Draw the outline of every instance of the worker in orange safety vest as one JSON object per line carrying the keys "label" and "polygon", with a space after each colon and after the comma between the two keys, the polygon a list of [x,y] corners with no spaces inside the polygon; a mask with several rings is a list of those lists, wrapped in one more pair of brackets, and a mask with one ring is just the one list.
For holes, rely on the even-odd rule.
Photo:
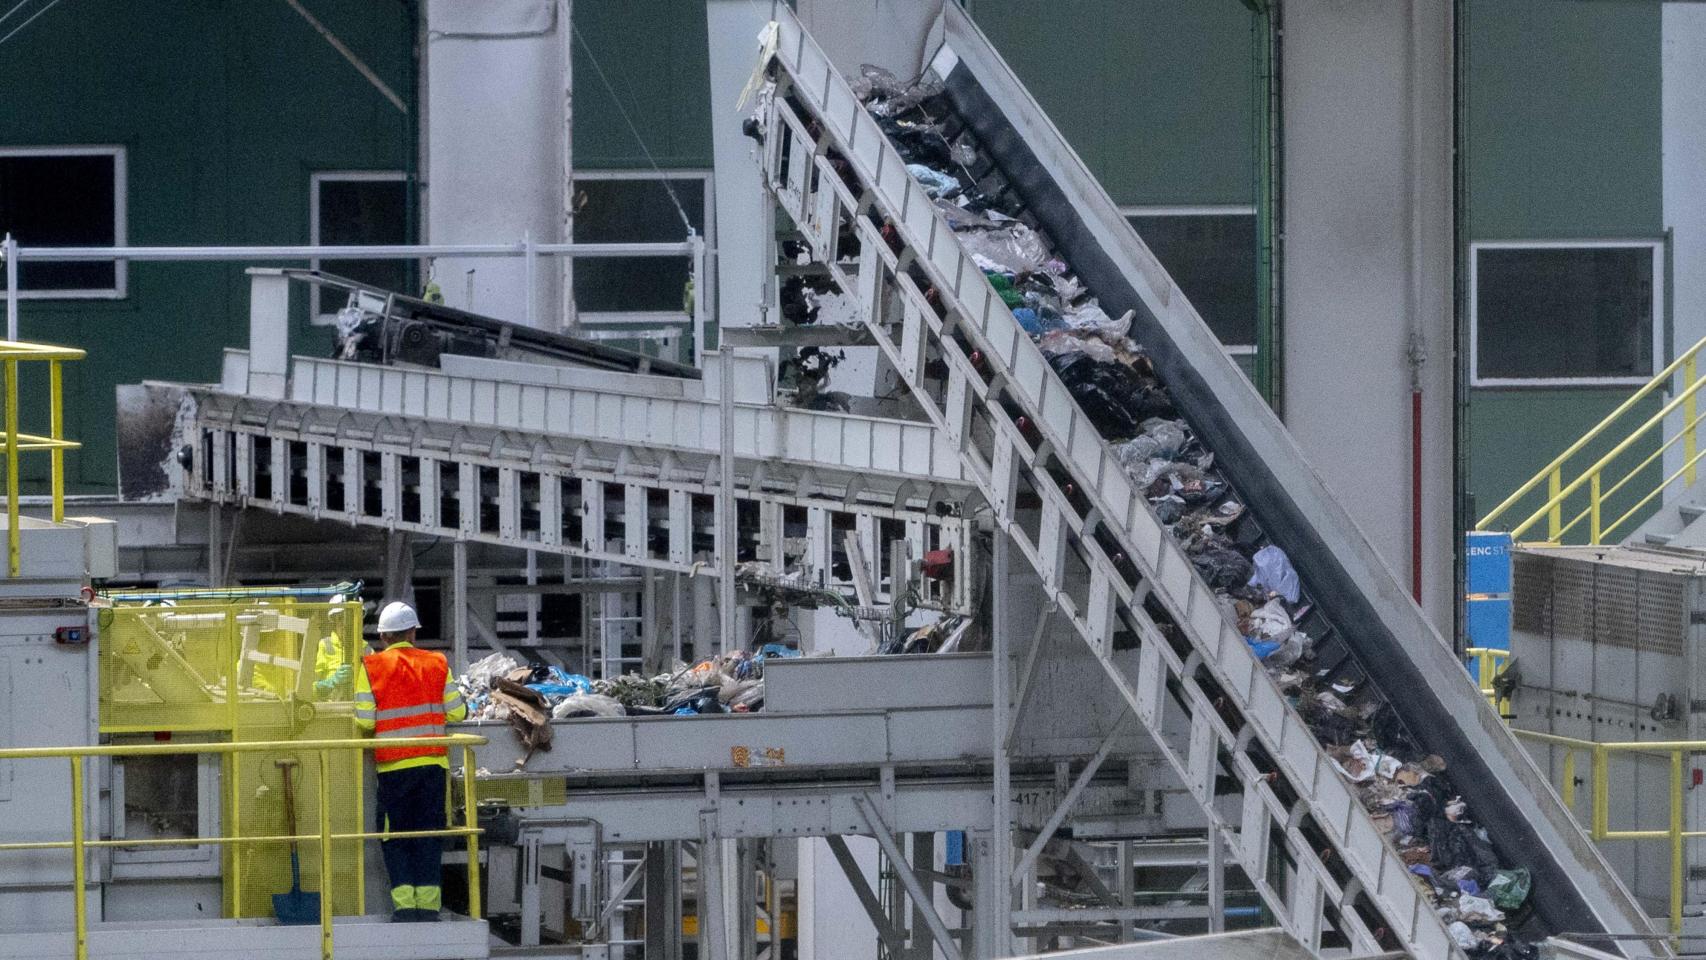
{"label": "worker in orange safety vest", "polygon": [[[415,610],[404,602],[391,602],[380,613],[378,628],[383,650],[363,658],[355,679],[356,723],[380,740],[446,735],[445,723],[464,719],[468,711],[443,654],[414,647],[413,642],[420,622]],[[447,748],[442,746],[378,747],[372,751],[377,775],[377,804],[380,833],[446,829],[446,782],[449,766]],[[442,837],[383,839],[382,853],[392,887],[393,921],[437,921],[442,907]]]}

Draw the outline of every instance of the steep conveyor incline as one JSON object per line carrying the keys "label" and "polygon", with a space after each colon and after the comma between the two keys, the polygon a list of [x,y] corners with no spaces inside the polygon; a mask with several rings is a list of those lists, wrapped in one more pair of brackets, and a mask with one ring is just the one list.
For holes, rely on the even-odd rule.
{"label": "steep conveyor incline", "polygon": [[[1237,838],[1233,850],[1279,920],[1315,948],[1402,949],[1427,958],[1458,952],[1433,904],[1315,736],[1321,726],[1299,714],[1296,687],[1286,688],[1252,654],[1237,623],[1128,474],[1097,426],[1099,410],[1084,410],[1018,321],[852,89],[784,9],[770,75],[778,85],[764,109],[765,167],[772,191],[839,288],[855,297],[865,322],[931,418],[954,438],[1022,555],[1105,666],[1208,815]],[[1645,919],[1427,622],[1308,466],[1290,437],[1220,350],[1202,321],[975,27],[950,3],[943,14],[945,42],[928,71],[951,115],[942,118],[985,159],[978,184],[1000,192],[1110,314],[1135,313],[1132,333],[1193,434],[1247,511],[1250,542],[1273,542],[1288,554],[1312,601],[1298,622],[1318,641],[1308,666],[1335,681],[1350,677],[1393,741],[1440,757],[1504,866],[1526,866],[1533,874],[1532,908],[1510,919],[1519,936],[1646,929]],[[1132,676],[1113,663],[1112,648],[1139,645],[1141,668]]]}

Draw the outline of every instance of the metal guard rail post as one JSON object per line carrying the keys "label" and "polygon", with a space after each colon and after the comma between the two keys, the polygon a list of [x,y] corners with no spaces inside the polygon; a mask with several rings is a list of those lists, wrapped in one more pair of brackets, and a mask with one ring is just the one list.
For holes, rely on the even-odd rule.
{"label": "metal guard rail post", "polygon": [[[320,932],[322,960],[333,959],[331,873],[331,843],[338,841],[424,837],[465,838],[468,861],[469,916],[481,916],[477,807],[473,747],[488,742],[484,736],[453,734],[447,736],[387,739],[322,740],[184,744],[168,743],[64,747],[0,748],[0,760],[69,759],[70,765],[72,826],[70,840],[0,843],[0,853],[11,851],[70,849],[73,854],[75,960],[88,959],[88,928],[86,894],[86,855],[88,848],[229,844],[238,845],[301,842],[318,842],[320,851]],[[237,754],[256,752],[314,752],[318,762],[319,831],[309,834],[245,837],[233,836],[143,839],[86,839],[84,825],[86,795],[83,766],[85,758],[169,755]],[[330,823],[330,754],[335,751],[418,746],[441,746],[460,749],[463,775],[462,797],[465,826],[416,831],[332,833]]]}
{"label": "metal guard rail post", "polygon": [[1498,697],[1493,683],[1502,672],[1511,652],[1507,649],[1480,647],[1469,647],[1463,651],[1466,657],[1474,660],[1478,668],[1476,674],[1477,682],[1481,693],[1500,716],[1508,720],[1510,703],[1508,698],[1502,699]]}
{"label": "metal guard rail post", "polygon": [[[1474,529],[1484,531],[1543,481],[1547,484],[1546,500],[1540,507],[1510,530],[1514,540],[1544,518],[1548,521],[1546,542],[1559,543],[1563,535],[1586,518],[1590,525],[1589,543],[1598,544],[1682,476],[1691,487],[1698,479],[1698,465],[1706,455],[1698,443],[1699,426],[1706,415],[1699,410],[1699,395],[1706,382],[1699,375],[1699,354],[1706,344],[1703,338],[1664,368],[1481,519]],[[1673,398],[1567,485],[1563,481],[1564,464],[1601,436],[1646,396],[1668,385],[1679,370],[1682,378]],[[1603,503],[1679,441],[1683,444],[1683,465],[1667,476],[1609,525],[1602,524],[1601,509]],[[1601,479],[1607,465],[1679,407],[1683,407],[1684,426],[1606,490]],[[1563,502],[1579,491],[1585,483],[1589,486],[1589,503],[1566,524],[1563,520]]]}
{"label": "metal guard rail post", "polygon": [[[1682,933],[1684,896],[1686,887],[1685,846],[1688,840],[1706,837],[1706,830],[1684,830],[1686,757],[1691,754],[1706,752],[1706,741],[1597,742],[1511,727],[1514,736],[1564,750],[1560,793],[1566,807],[1573,807],[1576,795],[1576,754],[1586,753],[1591,762],[1589,835],[1595,842],[1624,840],[1633,841],[1667,840],[1670,852],[1669,929],[1673,939]],[[1615,830],[1610,827],[1609,759],[1614,754],[1643,754],[1668,758],[1668,821],[1664,829],[1635,829]]]}
{"label": "metal guard rail post", "polygon": [[[80,448],[80,444],[63,438],[62,367],[63,361],[84,359],[86,352],[80,349],[0,339],[0,373],[4,382],[4,428],[7,534],[7,570],[9,578],[21,575],[20,485],[20,453],[46,451],[50,454],[51,519],[57,524],[64,521],[64,452]],[[49,376],[49,426],[47,436],[19,432],[19,397],[20,365],[26,362],[47,363]]]}

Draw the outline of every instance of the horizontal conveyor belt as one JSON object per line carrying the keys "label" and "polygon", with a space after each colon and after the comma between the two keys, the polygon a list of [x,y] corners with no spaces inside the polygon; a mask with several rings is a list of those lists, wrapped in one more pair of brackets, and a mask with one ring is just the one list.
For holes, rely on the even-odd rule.
{"label": "horizontal conveyor belt", "polygon": [[[273,399],[246,391],[248,354],[228,350],[221,384],[185,387],[193,408],[171,450],[186,445],[193,453],[182,496],[366,526],[546,551],[678,572],[716,573],[715,501],[723,494],[715,459],[720,455],[719,404],[698,381],[450,357],[463,373],[293,357],[287,396]],[[949,445],[930,424],[770,405],[761,377],[733,403],[736,496],[742,561],[755,557],[782,571],[788,510],[821,535],[808,540],[805,562],[838,589],[852,585],[834,571],[831,514],[849,516],[873,556],[884,522],[899,523],[916,557],[928,549],[966,550],[970,513],[983,502]],[[960,579],[925,605],[963,608],[969,599]]]}
{"label": "horizontal conveyor belt", "polygon": [[[1286,928],[1314,950],[1324,947],[1326,931],[1356,950],[1398,949],[1427,958],[1461,954],[1401,859],[1242,635],[1049,362],[1025,332],[844,78],[785,8],[780,10],[762,157],[772,194],[862,317],[927,414],[951,439],[1021,555],[1107,671],[1210,818],[1229,834],[1241,866]],[[960,126],[994,162],[992,174],[1111,316],[1134,311],[1133,331],[1190,426],[1260,526],[1261,537],[1285,549],[1314,602],[1320,630],[1382,695],[1407,735],[1441,758],[1504,862],[1533,870],[1535,916],[1525,934],[1646,930],[1642,913],[1463,671],[1454,655],[1309,466],[1292,438],[1218,346],[1205,324],[986,40],[955,4],[944,4],[943,38],[929,69]],[[1114,648],[1136,645],[1137,670],[1115,660]],[[1224,776],[1238,784],[1231,796],[1217,786]]]}
{"label": "horizontal conveyor belt", "polygon": [[[606,840],[630,842],[697,837],[707,777],[714,777],[728,835],[760,836],[867,832],[856,808],[861,798],[884,798],[895,830],[988,830],[993,810],[988,801],[992,757],[991,662],[989,653],[772,660],[765,667],[766,707],[756,714],[555,719],[551,750],[531,753],[503,720],[453,724],[453,731],[485,735],[489,741],[474,750],[488,794],[545,795],[528,781],[561,781],[566,789],[562,802],[575,816],[599,821]],[[1013,742],[1014,790],[1034,797],[1022,812],[1020,827],[1039,828],[1059,794],[1058,759],[1092,754],[1105,739],[1117,745],[1074,814],[1082,837],[1121,831],[1151,835],[1166,831],[1160,802],[1132,796],[1127,787],[1127,764],[1148,764],[1147,737],[1128,717],[1116,692],[1095,682],[1102,669],[1092,657],[1063,657],[1039,675],[1032,691],[1040,720],[1021,729]],[[501,781],[523,781],[506,791]]]}

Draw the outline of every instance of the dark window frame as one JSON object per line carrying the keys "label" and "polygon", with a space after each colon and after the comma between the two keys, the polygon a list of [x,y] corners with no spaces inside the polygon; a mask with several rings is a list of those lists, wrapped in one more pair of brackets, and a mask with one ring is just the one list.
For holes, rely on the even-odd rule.
{"label": "dark window frame", "polygon": [[[697,168],[659,170],[640,170],[578,169],[573,173],[577,186],[584,181],[609,181],[624,180],[647,181],[693,181],[702,183],[701,234],[707,249],[715,249],[715,210],[714,179],[711,170]],[[655,334],[664,329],[681,328],[681,336],[692,336],[692,317],[678,308],[649,310],[586,310],[577,306],[575,310],[579,323],[614,328],[607,331],[612,336],[620,335],[621,328],[632,328],[635,335]],[[695,297],[714,296],[714,290],[695,290]],[[598,242],[577,235],[572,242]],[[582,258],[573,258],[570,267],[571,283],[574,273],[574,263]]]}
{"label": "dark window frame", "polygon": [[[1664,241],[1644,239],[1582,239],[1578,240],[1521,240],[1475,241],[1469,244],[1468,312],[1470,361],[1470,384],[1474,387],[1615,387],[1645,384],[1666,363],[1663,336],[1669,289],[1665,266]],[[1650,314],[1647,320],[1651,346],[1647,373],[1626,375],[1483,376],[1481,370],[1481,253],[1488,251],[1511,250],[1576,250],[1580,249],[1637,249],[1649,251],[1652,266]]]}
{"label": "dark window frame", "polygon": [[[113,158],[113,247],[128,246],[128,180],[127,147],[115,144],[0,146],[0,157],[109,156]],[[120,300],[128,297],[128,261],[116,258],[113,262],[114,279],[112,287],[49,289],[32,289],[22,286],[26,278],[20,277],[19,300]],[[18,239],[22,247],[33,246],[27,236]]]}
{"label": "dark window frame", "polygon": [[[1261,320],[1257,290],[1257,270],[1260,260],[1259,242],[1257,238],[1258,220],[1257,207],[1249,204],[1210,204],[1206,205],[1131,205],[1119,207],[1119,212],[1146,243],[1151,242],[1137,222],[1141,219],[1225,217],[1247,219],[1250,225],[1251,254],[1252,260],[1249,278],[1251,294],[1250,338],[1248,342],[1221,342],[1224,352],[1233,357],[1252,356],[1256,354]],[[1214,325],[1205,314],[1204,320],[1213,331]],[[1202,308],[1193,301],[1193,306],[1202,314]],[[1171,270],[1163,261],[1164,268]]]}
{"label": "dark window frame", "polygon": [[[315,171],[309,175],[309,245],[321,246],[322,220],[321,197],[322,185],[328,183],[369,182],[401,183],[405,191],[405,218],[406,213],[408,181],[406,172],[393,169],[379,170],[337,170]],[[322,303],[322,288],[312,284],[310,291],[310,319],[314,325],[335,325],[337,309],[326,310]],[[322,259],[316,258],[310,261],[310,269],[322,270]],[[407,226],[406,221],[404,225],[405,234],[399,242],[405,246],[413,242],[406,234]],[[341,293],[335,293],[330,298],[335,301],[341,301]],[[395,292],[412,293],[408,289]]]}

